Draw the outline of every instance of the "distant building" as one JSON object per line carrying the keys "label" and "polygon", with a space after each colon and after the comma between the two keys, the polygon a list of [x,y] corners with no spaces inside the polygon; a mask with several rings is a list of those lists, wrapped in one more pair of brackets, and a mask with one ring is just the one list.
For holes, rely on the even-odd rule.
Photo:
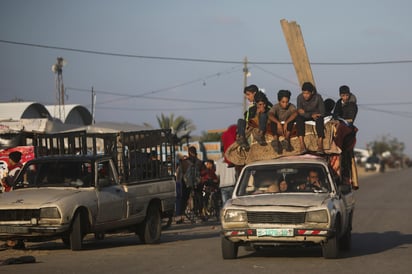
{"label": "distant building", "polygon": [[45,106],[39,103],[33,102],[2,102],[0,105],[0,149],[13,147],[21,145],[21,133],[26,132],[57,132],[70,129],[76,127],[87,126],[92,124],[92,116],[89,110],[83,106],[79,105],[65,105],[63,111],[64,115],[62,121],[54,116],[57,106]]}

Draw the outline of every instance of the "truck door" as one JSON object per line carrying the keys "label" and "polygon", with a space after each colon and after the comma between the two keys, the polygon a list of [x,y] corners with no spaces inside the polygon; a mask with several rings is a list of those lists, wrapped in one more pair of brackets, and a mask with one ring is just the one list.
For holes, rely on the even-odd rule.
{"label": "truck door", "polygon": [[125,214],[125,208],[126,194],[123,188],[117,180],[117,174],[111,161],[110,160],[107,160],[96,163],[97,176],[96,185],[96,189],[98,201],[98,214],[96,219],[98,224],[114,221],[122,219]]}

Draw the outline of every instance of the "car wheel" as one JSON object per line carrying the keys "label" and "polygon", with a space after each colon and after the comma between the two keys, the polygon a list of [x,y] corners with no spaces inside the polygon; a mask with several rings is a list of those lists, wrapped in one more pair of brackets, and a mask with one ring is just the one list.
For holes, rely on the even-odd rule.
{"label": "car wheel", "polygon": [[69,239],[70,239],[70,244],[71,250],[75,251],[80,250],[82,249],[83,233],[81,215],[80,213],[76,213],[76,214],[73,221]]}
{"label": "car wheel", "polygon": [[339,235],[340,222],[338,221],[336,221],[335,228],[336,230],[333,236],[334,237],[329,238],[327,242],[322,244],[322,253],[324,258],[329,259],[333,259],[338,258],[339,252],[339,246],[338,248],[339,243],[338,239]]}
{"label": "car wheel", "polygon": [[348,228],[344,235],[339,239],[339,246],[340,250],[345,251],[349,251],[351,248],[351,232],[349,228]]}
{"label": "car wheel", "polygon": [[221,239],[221,245],[222,255],[223,259],[236,259],[237,257],[238,251],[238,247],[239,247],[237,243],[234,243],[226,238],[227,237],[222,236]]}
{"label": "car wheel", "polygon": [[352,211],[349,215],[349,222],[345,232],[339,240],[339,246],[340,250],[344,251],[348,251],[351,250],[352,234],[351,235],[352,229],[352,223],[353,217],[353,213]]}
{"label": "car wheel", "polygon": [[160,211],[158,207],[154,205],[151,205],[148,210],[147,215],[144,222],[138,226],[138,230],[137,233],[141,241],[146,244],[151,244],[156,243],[160,240],[161,234],[161,220]]}

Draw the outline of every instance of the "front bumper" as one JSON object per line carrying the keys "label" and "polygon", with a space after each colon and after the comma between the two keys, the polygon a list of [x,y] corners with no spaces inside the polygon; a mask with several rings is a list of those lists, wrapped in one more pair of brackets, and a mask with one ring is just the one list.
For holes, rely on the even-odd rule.
{"label": "front bumper", "polygon": [[309,228],[305,229],[301,228],[249,228],[245,229],[223,229],[221,233],[226,238],[231,241],[243,244],[252,243],[256,245],[263,245],[276,243],[281,244],[302,244],[307,243],[316,244],[320,244],[326,241],[335,234],[334,230],[329,229]]}
{"label": "front bumper", "polygon": [[0,239],[4,240],[5,239],[17,238],[21,239],[25,239],[43,237],[52,237],[61,235],[69,231],[71,225],[67,224],[68,225],[52,226],[36,226],[14,225],[0,225]]}

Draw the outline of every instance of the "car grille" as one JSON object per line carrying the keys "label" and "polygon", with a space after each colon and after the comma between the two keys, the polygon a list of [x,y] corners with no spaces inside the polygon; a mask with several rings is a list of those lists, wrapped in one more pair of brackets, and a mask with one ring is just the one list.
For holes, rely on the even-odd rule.
{"label": "car grille", "polygon": [[247,212],[247,216],[249,224],[250,223],[266,223],[275,224],[273,223],[280,224],[297,224],[304,223],[305,221],[305,213],[303,212],[294,213],[286,212]]}
{"label": "car grille", "polygon": [[0,210],[0,221],[27,221],[32,219],[33,218],[39,218],[40,214],[40,209],[26,209],[24,210]]}

